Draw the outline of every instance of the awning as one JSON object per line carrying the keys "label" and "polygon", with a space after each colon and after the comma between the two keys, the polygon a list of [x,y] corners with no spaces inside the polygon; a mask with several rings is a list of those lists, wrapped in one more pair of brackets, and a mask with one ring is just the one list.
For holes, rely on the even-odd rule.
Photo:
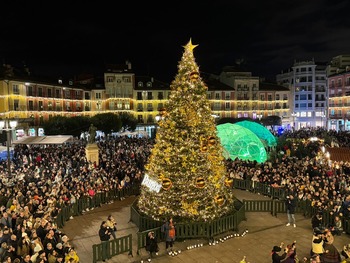
{"label": "awning", "polygon": [[55,136],[32,136],[24,137],[18,140],[12,142],[12,144],[25,144],[29,145],[38,144],[62,144],[70,141],[73,142],[73,136],[69,135],[59,135]]}

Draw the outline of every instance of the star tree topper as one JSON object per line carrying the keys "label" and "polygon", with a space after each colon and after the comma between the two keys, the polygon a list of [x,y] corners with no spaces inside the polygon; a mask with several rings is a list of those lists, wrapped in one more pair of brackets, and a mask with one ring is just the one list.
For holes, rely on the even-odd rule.
{"label": "star tree topper", "polygon": [[195,48],[199,45],[193,45],[192,42],[191,37],[189,41],[186,45],[185,47],[184,45],[185,50],[189,51],[189,52],[193,53],[194,48]]}

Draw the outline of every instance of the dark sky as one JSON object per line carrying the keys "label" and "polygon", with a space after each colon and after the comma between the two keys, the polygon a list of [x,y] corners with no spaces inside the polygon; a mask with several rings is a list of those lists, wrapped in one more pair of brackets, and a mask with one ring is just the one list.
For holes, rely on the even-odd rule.
{"label": "dark sky", "polygon": [[83,72],[103,72],[105,63],[120,64],[130,60],[137,75],[148,75],[164,81],[172,81],[177,72],[177,66],[183,52],[183,47],[192,37],[192,42],[199,45],[193,52],[201,71],[218,74],[224,66],[234,65],[237,59],[242,59],[255,76],[263,76],[270,77],[291,66],[295,60],[329,61],[333,56],[350,53],[350,21],[349,16],[350,0],[299,0],[287,1],[281,0],[205,1],[166,1],[159,4],[153,1],[73,1],[8,1],[2,3],[0,29],[0,58],[3,62],[16,65],[24,61],[34,73],[57,76],[62,75],[72,75]]}

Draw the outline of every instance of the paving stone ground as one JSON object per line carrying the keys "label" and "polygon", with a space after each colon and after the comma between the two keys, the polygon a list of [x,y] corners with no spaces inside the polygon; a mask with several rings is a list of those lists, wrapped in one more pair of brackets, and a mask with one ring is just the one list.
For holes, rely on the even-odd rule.
{"label": "paving stone ground", "polygon": [[[214,246],[210,246],[207,240],[188,240],[181,242],[176,242],[174,248],[182,251],[179,255],[172,257],[165,253],[165,243],[159,243],[160,251],[158,256],[152,258],[152,262],[157,263],[239,263],[243,256],[247,256],[247,262],[254,263],[271,263],[271,250],[274,245],[279,245],[282,240],[285,244],[292,243],[295,239],[297,242],[297,251],[298,255],[301,259],[305,256],[310,257],[312,233],[311,222],[311,218],[304,218],[302,215],[296,214],[297,227],[286,227],[287,215],[283,213],[279,214],[275,217],[268,213],[260,213],[250,212],[246,213],[247,219],[239,224],[240,234],[247,228],[249,232],[243,237],[238,237],[229,239],[224,242]],[[148,255],[143,249],[137,256],[137,234],[138,228],[130,220],[130,207],[136,197],[132,196],[120,201],[116,201],[112,204],[107,204],[86,213],[84,215],[75,217],[67,222],[62,230],[70,237],[71,241],[75,247],[80,258],[80,263],[92,263],[92,245],[99,243],[98,231],[102,221],[106,219],[109,214],[112,214],[118,223],[118,236],[133,234],[133,256],[128,255],[127,253],[113,257],[106,262],[112,263],[138,263],[142,260],[147,263]],[[246,200],[269,199],[269,198],[242,190],[234,189],[234,193],[237,198],[241,200]],[[350,243],[349,235],[343,234],[340,236],[336,236],[334,244],[340,251],[345,244]],[[186,250],[189,245],[203,244],[202,247]]]}

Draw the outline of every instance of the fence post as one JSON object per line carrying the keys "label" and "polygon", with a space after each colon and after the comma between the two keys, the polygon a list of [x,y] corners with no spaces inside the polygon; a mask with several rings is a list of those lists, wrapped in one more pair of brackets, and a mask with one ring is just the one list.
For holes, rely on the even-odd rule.
{"label": "fence post", "polygon": [[272,216],[276,216],[277,218],[277,211],[276,213],[277,209],[276,207],[277,203],[275,199],[272,199],[272,211],[271,212]]}

